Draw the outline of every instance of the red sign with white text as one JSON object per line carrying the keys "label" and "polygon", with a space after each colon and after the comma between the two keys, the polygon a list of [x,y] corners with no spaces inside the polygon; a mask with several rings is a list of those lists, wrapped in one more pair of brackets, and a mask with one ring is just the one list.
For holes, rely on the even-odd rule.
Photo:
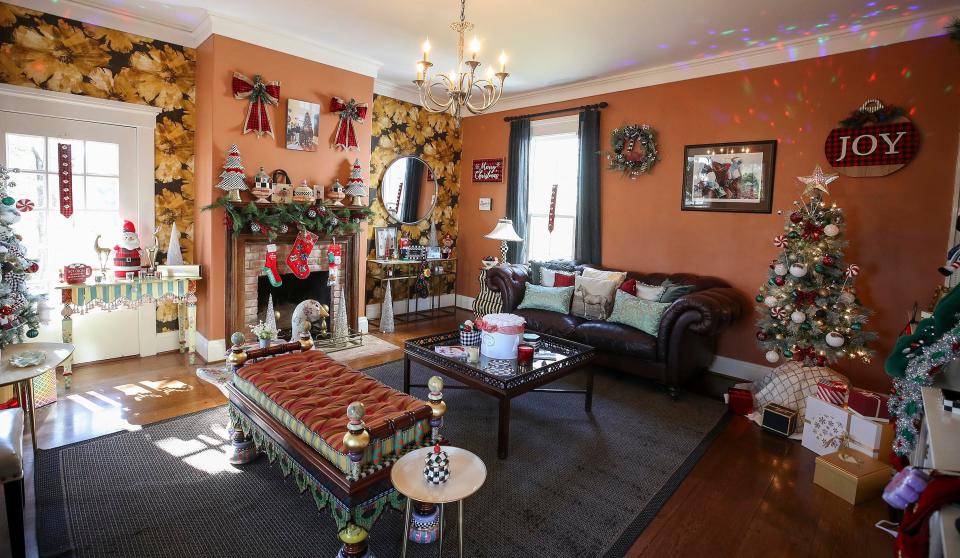
{"label": "red sign with white text", "polygon": [[894,123],[854,129],[848,128],[839,128],[831,131],[825,143],[824,151],[827,159],[833,167],[859,167],[881,165],[905,165],[913,159],[919,147],[919,135],[914,125],[909,122]]}
{"label": "red sign with white text", "polygon": [[503,181],[503,172],[504,162],[502,158],[494,159],[477,159],[473,160],[473,182],[479,182],[498,183]]}

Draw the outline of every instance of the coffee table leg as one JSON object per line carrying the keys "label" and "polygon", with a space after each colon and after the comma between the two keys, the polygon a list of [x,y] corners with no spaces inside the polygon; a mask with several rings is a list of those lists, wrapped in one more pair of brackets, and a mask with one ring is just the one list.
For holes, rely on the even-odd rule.
{"label": "coffee table leg", "polygon": [[410,393],[410,375],[411,363],[409,358],[405,356],[404,359],[404,370],[403,391],[408,394]]}
{"label": "coffee table leg", "polygon": [[403,531],[402,554],[402,558],[406,558],[409,535],[409,532],[411,517],[412,500],[408,496],[405,510],[405,514]]}
{"label": "coffee table leg", "polygon": [[459,531],[458,535],[459,547],[459,558],[463,558],[463,536],[464,538],[463,529],[464,503],[462,499],[458,503],[458,525]]}
{"label": "coffee table leg", "polygon": [[592,411],[592,403],[594,380],[594,371],[591,369],[588,373],[586,389],[585,400],[585,410],[588,414]]}
{"label": "coffee table leg", "polygon": [[510,415],[511,402],[509,398],[502,398],[499,404],[499,420],[498,443],[498,459],[507,459],[509,441]]}

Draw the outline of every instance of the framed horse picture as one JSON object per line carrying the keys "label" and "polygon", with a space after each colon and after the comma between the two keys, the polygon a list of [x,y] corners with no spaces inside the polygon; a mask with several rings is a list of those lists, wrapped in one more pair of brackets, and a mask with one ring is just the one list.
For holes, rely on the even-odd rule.
{"label": "framed horse picture", "polygon": [[716,211],[750,213],[771,213],[774,182],[774,174],[777,140],[762,140],[758,141],[693,145],[685,146],[681,211]]}

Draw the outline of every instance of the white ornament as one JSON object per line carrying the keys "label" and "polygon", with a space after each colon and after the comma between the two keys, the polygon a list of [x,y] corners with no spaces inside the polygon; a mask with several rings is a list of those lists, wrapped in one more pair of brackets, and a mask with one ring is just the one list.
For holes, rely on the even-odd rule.
{"label": "white ornament", "polygon": [[840,231],[839,227],[834,224],[829,224],[824,227],[824,234],[829,237],[834,237],[838,235]]}
{"label": "white ornament", "polygon": [[803,311],[795,310],[791,315],[791,320],[795,323],[803,323],[806,319],[806,315]]}
{"label": "white ornament", "polygon": [[774,307],[777,303],[777,298],[771,295],[766,296],[764,299],[763,303],[769,307]]}
{"label": "white ornament", "polygon": [[771,363],[775,363],[780,360],[780,356],[778,352],[773,350],[769,350],[765,355],[766,360]]}
{"label": "white ornament", "polygon": [[791,265],[789,269],[789,273],[793,276],[799,278],[804,277],[808,272],[806,264],[796,263]]}
{"label": "white ornament", "polygon": [[781,263],[779,263],[774,266],[774,270],[775,274],[779,276],[783,276],[787,274],[788,273],[788,269],[786,265]]}
{"label": "white ornament", "polygon": [[854,295],[848,291],[845,291],[839,295],[838,299],[841,303],[848,304],[852,304],[855,300]]}
{"label": "white ornament", "polygon": [[842,346],[845,342],[845,338],[837,332],[833,331],[827,334],[825,338],[826,343],[831,347],[837,348]]}

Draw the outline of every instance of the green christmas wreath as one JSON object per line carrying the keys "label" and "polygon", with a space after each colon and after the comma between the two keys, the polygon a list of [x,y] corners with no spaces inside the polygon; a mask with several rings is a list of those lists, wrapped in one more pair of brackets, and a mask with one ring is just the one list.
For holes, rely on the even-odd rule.
{"label": "green christmas wreath", "polygon": [[273,241],[279,234],[296,231],[301,228],[317,234],[331,236],[355,232],[359,227],[373,212],[369,207],[357,208],[340,208],[302,203],[290,203],[259,205],[252,202],[245,204],[237,204],[225,196],[202,209],[207,210],[222,207],[225,211],[225,225],[236,234],[247,231],[264,234]]}
{"label": "green christmas wreath", "polygon": [[608,170],[616,170],[631,178],[635,178],[650,171],[659,158],[656,142],[655,133],[649,125],[641,125],[636,124],[616,128],[612,131],[611,138],[612,150],[605,153],[609,163]]}

